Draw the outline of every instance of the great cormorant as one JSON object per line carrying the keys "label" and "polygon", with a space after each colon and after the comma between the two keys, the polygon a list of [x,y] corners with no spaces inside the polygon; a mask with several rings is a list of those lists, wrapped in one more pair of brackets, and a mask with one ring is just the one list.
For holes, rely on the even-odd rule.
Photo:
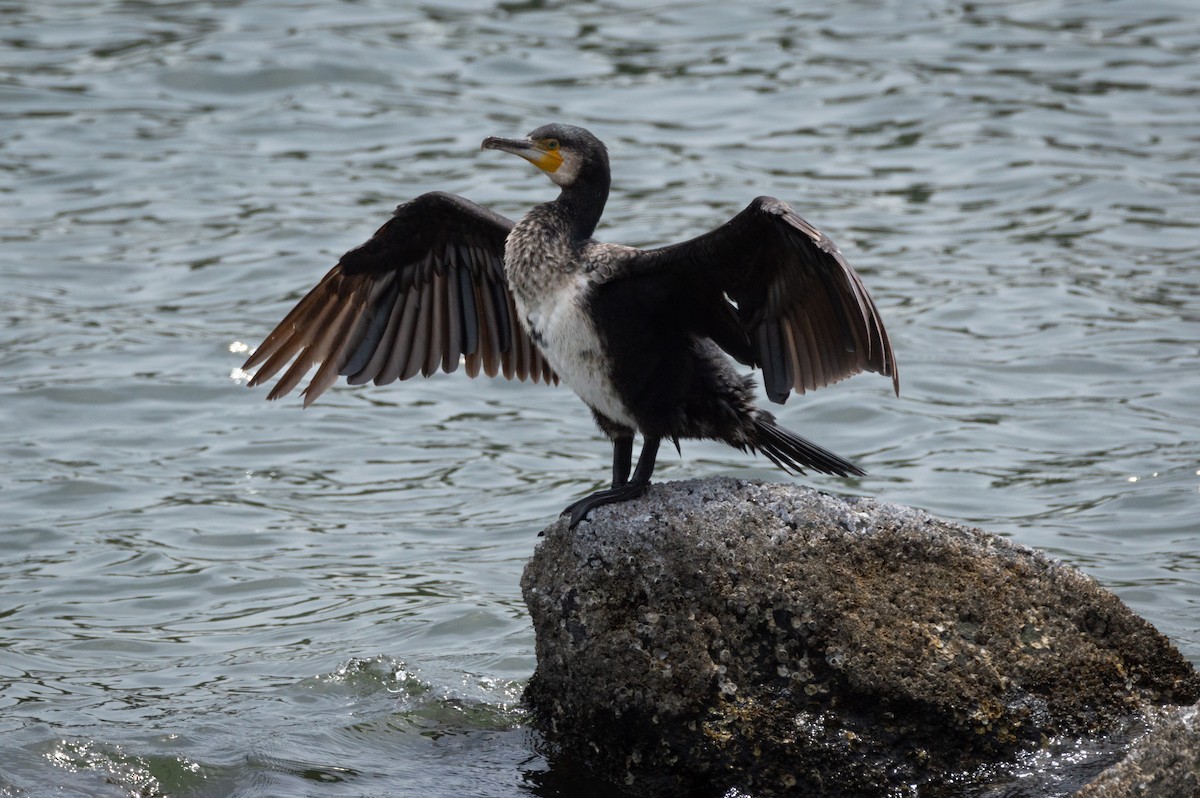
{"label": "great cormorant", "polygon": [[[813,390],[864,370],[891,376],[898,395],[898,370],[885,328],[863,283],[832,241],[779,200],[761,196],[719,228],[683,243],[645,251],[592,239],[610,190],[610,170],[606,147],[586,129],[555,123],[532,131],[525,139],[485,138],[481,148],[516,154],[534,164],[562,189],[557,199],[534,207],[518,224],[459,196],[433,191],[402,204],[368,242],[348,252],[284,318],[245,363],[245,370],[262,364],[249,385],[264,383],[294,359],[267,397],[274,400],[290,392],[316,364],[321,366],[302,393],[306,407],[343,375],[350,384],[385,383],[464,367],[467,373],[569,385],[588,406],[613,446],[613,486],[578,500],[566,509],[573,528],[595,507],[639,497],[649,484],[661,440],[712,439],[764,455],[785,471],[803,473],[803,467],[841,476],[864,474],[857,466],[777,425],[773,416],[753,403],[753,378],[741,375],[726,355],[761,369],[768,399],[781,404],[792,391]],[[644,446],[631,476],[633,438],[640,431]]]}

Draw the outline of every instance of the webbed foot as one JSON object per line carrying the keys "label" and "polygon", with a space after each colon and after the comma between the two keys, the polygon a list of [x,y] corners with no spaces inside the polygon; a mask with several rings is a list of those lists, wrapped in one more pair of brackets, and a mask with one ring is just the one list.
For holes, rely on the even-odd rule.
{"label": "webbed foot", "polygon": [[605,505],[624,502],[639,497],[644,494],[650,482],[631,481],[621,486],[599,491],[589,495],[573,503],[563,510],[562,515],[570,514],[569,528],[574,529],[588,514],[594,508]]}

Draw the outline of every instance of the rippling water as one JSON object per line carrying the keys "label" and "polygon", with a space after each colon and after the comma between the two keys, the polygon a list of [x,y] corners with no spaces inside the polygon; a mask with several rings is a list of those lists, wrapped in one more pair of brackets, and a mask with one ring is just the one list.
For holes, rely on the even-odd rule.
{"label": "rippling water", "polygon": [[[585,782],[536,756],[516,702],[535,661],[517,579],[537,533],[570,500],[604,482],[610,453],[569,391],[445,376],[382,389],[336,388],[303,413],[295,400],[267,406],[235,373],[245,353],[341,253],[367,237],[398,202],[434,187],[464,194],[514,216],[554,190],[523,163],[477,150],[484,135],[518,135],[551,119],[586,125],[610,144],[616,183],[601,237],[633,244],[667,243],[712,228],[762,192],[787,199],[841,244],[880,304],[900,358],[903,398],[890,397],[888,380],[867,375],[788,403],[782,420],[872,471],[863,481],[813,480],[823,487],[919,506],[1049,550],[1095,575],[1200,661],[1200,276],[1200,23],[1191,2],[1154,1],[745,3],[543,2],[408,4],[283,2],[127,2],[0,5],[0,397],[0,795],[585,795]],[[662,458],[660,480],[720,473],[785,480],[765,463],[717,446],[687,444],[682,459]],[[1011,769],[971,794],[1047,794]]]}

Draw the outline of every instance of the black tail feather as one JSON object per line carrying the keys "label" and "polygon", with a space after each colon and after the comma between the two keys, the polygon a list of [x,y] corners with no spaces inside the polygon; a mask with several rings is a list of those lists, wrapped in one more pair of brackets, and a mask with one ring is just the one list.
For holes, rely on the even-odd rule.
{"label": "black tail feather", "polygon": [[804,466],[823,473],[841,476],[863,476],[866,472],[839,456],[803,438],[787,429],[777,425],[771,419],[759,417],[754,422],[757,440],[755,446],[775,464],[786,471],[804,474]]}

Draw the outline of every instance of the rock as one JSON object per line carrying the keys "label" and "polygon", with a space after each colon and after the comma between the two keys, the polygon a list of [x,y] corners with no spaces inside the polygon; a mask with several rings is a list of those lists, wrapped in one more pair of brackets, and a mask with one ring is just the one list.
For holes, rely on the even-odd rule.
{"label": "rock", "polygon": [[1091,783],[1076,793],[1072,798],[1200,798],[1200,704],[1183,709],[1151,712],[1151,730],[1129,750],[1123,760],[1105,770]]}
{"label": "rock", "polygon": [[561,520],[547,529],[521,581],[536,633],[537,669],[525,694],[536,726],[557,754],[584,763],[593,773],[636,794],[721,794],[732,787],[759,795],[876,796],[895,789],[928,793],[947,778],[1011,756],[1056,734],[1087,734],[1154,704],[1195,702],[1200,696],[1200,677],[1162,635],[1089,577],[1045,555],[995,536],[900,506],[829,496],[802,487],[717,479],[653,485],[643,500],[598,509],[572,533]]}

